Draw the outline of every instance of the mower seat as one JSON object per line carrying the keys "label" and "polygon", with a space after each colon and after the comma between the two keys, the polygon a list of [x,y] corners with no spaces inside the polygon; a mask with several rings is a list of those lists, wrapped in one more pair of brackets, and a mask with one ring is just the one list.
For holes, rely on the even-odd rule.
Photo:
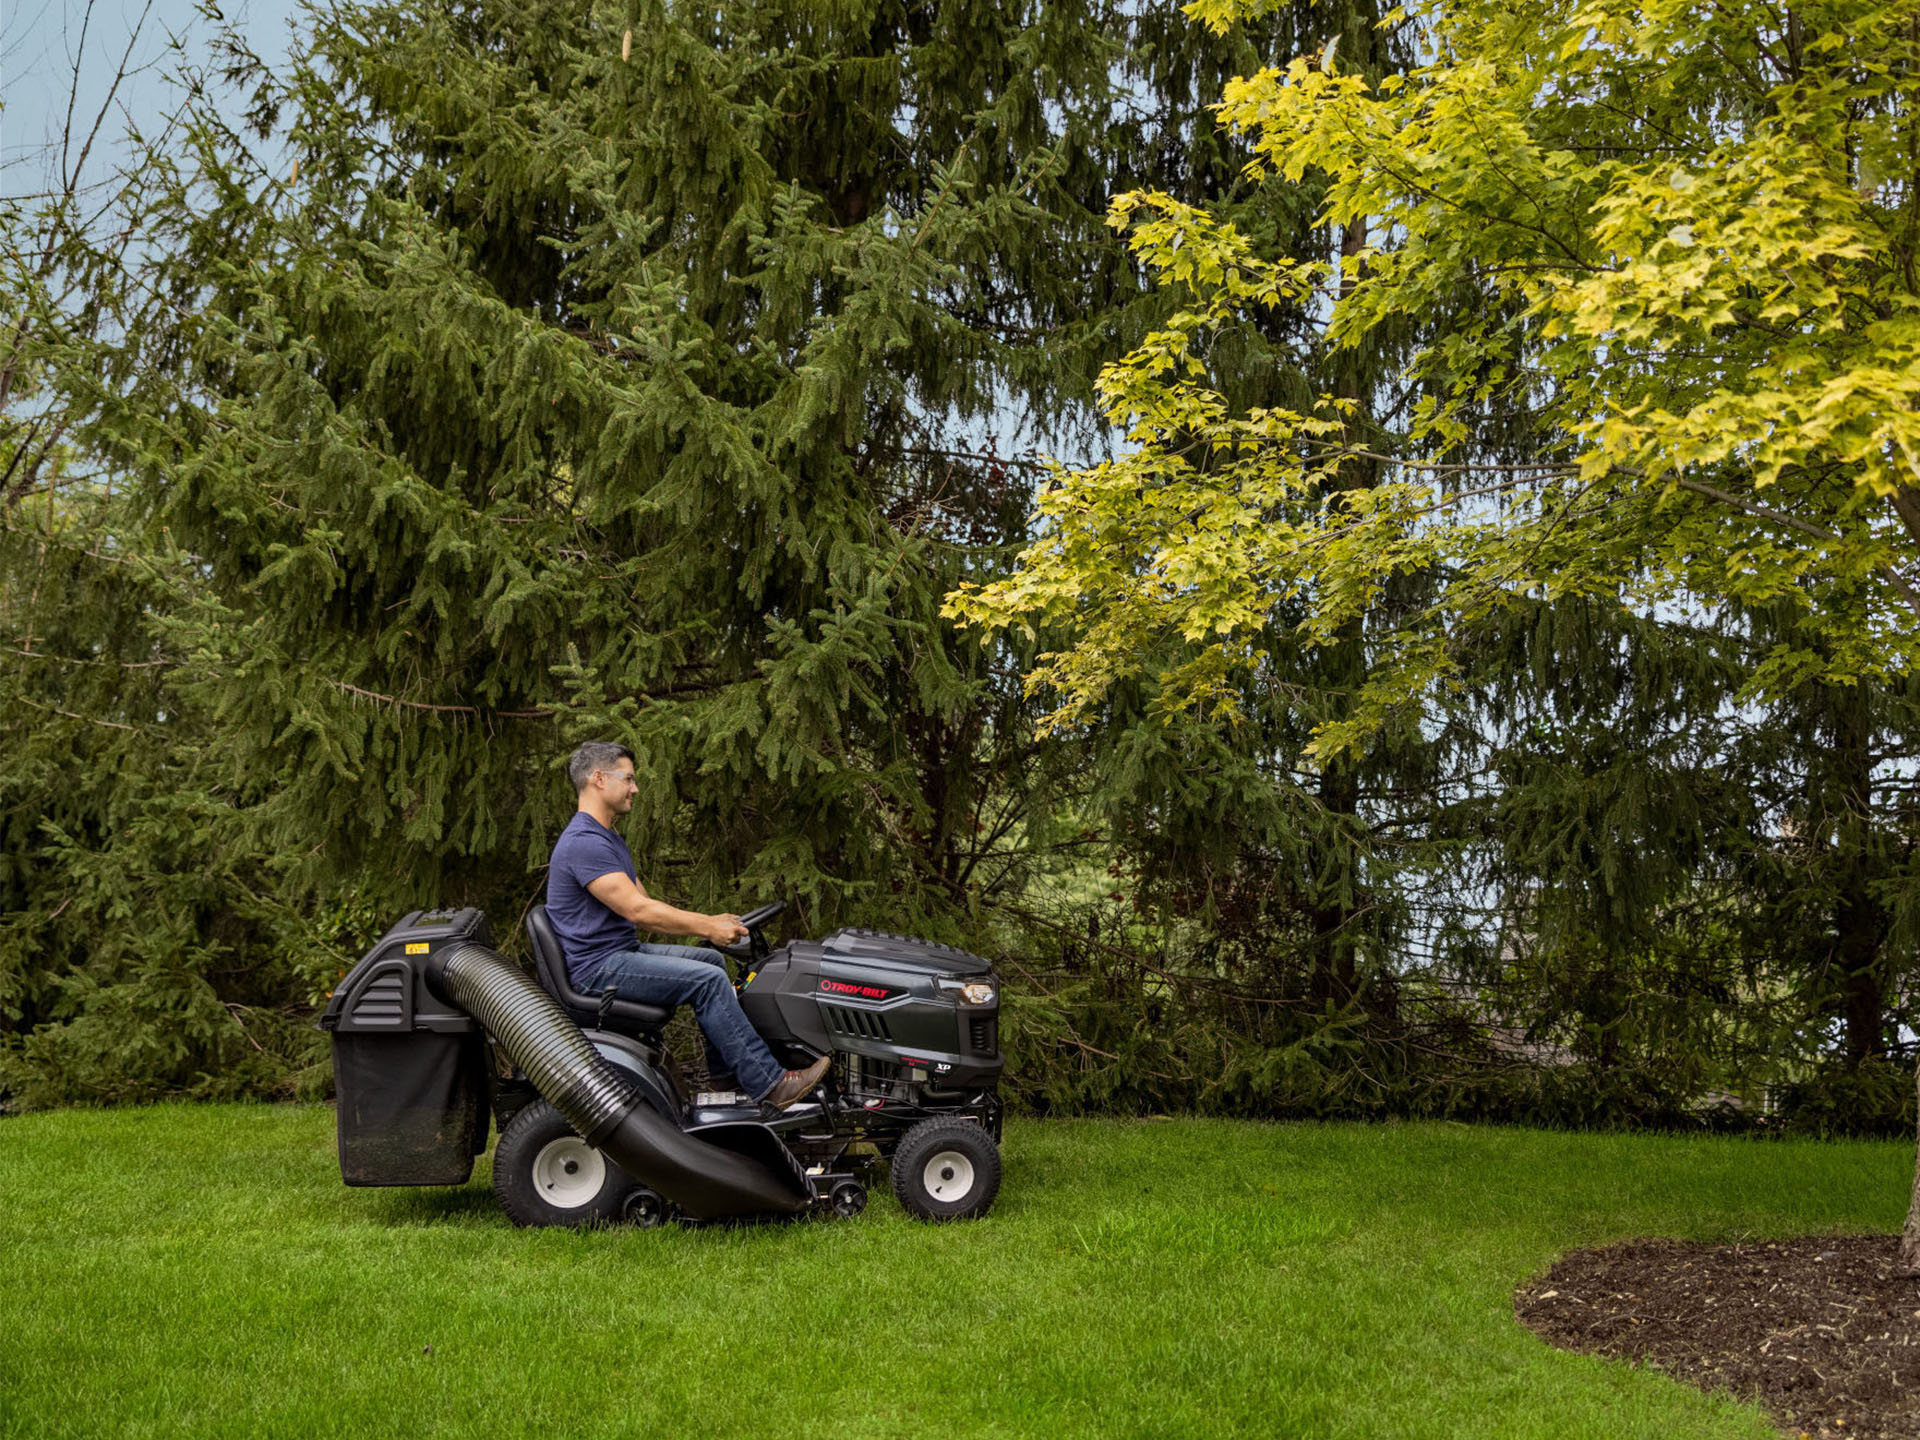
{"label": "mower seat", "polygon": [[617,997],[606,1001],[604,1009],[601,997],[584,995],[574,989],[568,975],[561,947],[545,906],[535,906],[527,913],[526,926],[536,963],[538,980],[582,1029],[613,1029],[632,1034],[655,1035],[672,1017],[671,1009]]}

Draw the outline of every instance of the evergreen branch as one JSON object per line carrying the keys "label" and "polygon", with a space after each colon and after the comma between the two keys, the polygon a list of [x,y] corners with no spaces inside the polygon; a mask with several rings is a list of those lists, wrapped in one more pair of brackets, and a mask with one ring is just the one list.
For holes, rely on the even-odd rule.
{"label": "evergreen branch", "polygon": [[989,452],[979,452],[946,449],[928,446],[899,446],[893,452],[900,457],[925,457],[992,467],[997,466],[1009,469],[1017,469],[1039,474],[1049,473],[1050,467],[1041,460],[993,454]]}
{"label": "evergreen branch", "polygon": [[[41,435],[42,421],[37,416],[12,443],[14,452],[5,472],[0,475],[0,508],[11,508],[39,488],[41,467],[53,454],[66,431],[64,424],[54,424],[44,442],[36,445]],[[46,487],[50,497],[57,483],[50,481]],[[11,374],[4,378],[10,384]]]}
{"label": "evergreen branch", "polygon": [[434,712],[517,719],[541,719],[552,718],[559,712],[547,707],[524,710],[484,710],[474,706],[440,704],[407,700],[358,687],[343,681],[329,679],[327,683],[340,690],[365,698],[397,707]]}
{"label": "evergreen branch", "polygon": [[1127,1060],[1120,1056],[1092,1045],[1081,1039],[1076,1035],[1069,1034],[1061,1037],[1065,1042],[1074,1046],[1083,1052],[1133,1067],[1137,1073],[1173,1083],[1178,1083],[1186,1077],[1174,1075],[1140,1066],[1136,1061]]}
{"label": "evergreen branch", "polygon": [[[1137,952],[1087,934],[1012,902],[995,903],[994,908],[1021,921],[1054,931],[1075,943],[1100,949],[1143,972],[1172,985],[1185,985],[1211,992],[1222,998],[1252,1004],[1279,1004],[1285,1002],[1276,997],[1247,993],[1234,987],[1233,982],[1222,977],[1174,971],[1156,965]],[[1016,967],[1032,976],[1015,960]]]}
{"label": "evergreen branch", "polygon": [[47,652],[37,652],[17,647],[6,647],[4,652],[38,660],[51,660],[65,664],[113,667],[123,669],[154,668],[163,666],[170,662],[163,659],[138,662],[115,661],[55,655]]}
{"label": "evergreen branch", "polygon": [[247,1041],[263,1055],[269,1053],[259,1043],[248,1029],[241,1017],[242,1012],[249,1012],[254,1008],[232,1001],[226,1001],[225,1006],[236,1027]]}
{"label": "evergreen branch", "polygon": [[80,714],[37,702],[22,695],[17,695],[12,698],[33,708],[85,723],[93,724],[138,733],[140,727],[130,724]]}
{"label": "evergreen branch", "polygon": [[918,250],[921,246],[952,189],[958,165],[967,150],[978,140],[984,120],[977,120],[971,133],[961,142],[943,180],[940,190],[922,217],[908,248],[910,252]]}

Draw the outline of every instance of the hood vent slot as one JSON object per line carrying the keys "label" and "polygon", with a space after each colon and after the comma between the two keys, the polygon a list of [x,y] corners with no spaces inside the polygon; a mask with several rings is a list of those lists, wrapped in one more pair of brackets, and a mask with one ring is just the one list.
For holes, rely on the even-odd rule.
{"label": "hood vent slot", "polygon": [[829,1026],[836,1032],[858,1038],[885,1041],[892,1040],[890,1028],[884,1015],[851,1007],[832,1005],[822,1005]]}

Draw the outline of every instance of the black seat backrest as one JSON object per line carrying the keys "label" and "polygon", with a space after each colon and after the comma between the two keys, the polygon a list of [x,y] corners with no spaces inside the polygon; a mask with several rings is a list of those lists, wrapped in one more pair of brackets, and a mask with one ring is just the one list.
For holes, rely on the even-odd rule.
{"label": "black seat backrest", "polygon": [[559,940],[544,906],[535,906],[527,913],[526,926],[541,985],[558,1001],[576,1023],[583,1028],[606,1028],[633,1034],[653,1034],[671,1019],[671,1009],[620,998],[608,1002],[603,1019],[601,997],[581,994],[571,985]]}

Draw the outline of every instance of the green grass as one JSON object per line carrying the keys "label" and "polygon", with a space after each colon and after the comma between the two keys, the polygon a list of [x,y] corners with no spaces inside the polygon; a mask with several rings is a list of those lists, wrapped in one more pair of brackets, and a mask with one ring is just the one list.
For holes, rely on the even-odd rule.
{"label": "green grass", "polygon": [[715,1437],[1274,1436],[1757,1437],[1771,1434],[1758,1411],[1626,1366],[1552,1351],[1516,1326],[1512,1288],[1568,1248],[1648,1234],[1718,1239],[1897,1228],[1908,1187],[1911,1147],[1562,1134],[1453,1126],[1264,1125],[1205,1121],[1017,1123],[1009,1128],[1002,1200],[986,1222],[935,1229],[910,1222],[884,1192],[858,1221],[699,1231],[516,1232],[494,1206],[482,1164],[465,1190],[346,1190],[338,1182],[329,1109],[227,1106],[46,1114],[0,1119],[0,1434],[22,1435]]}

